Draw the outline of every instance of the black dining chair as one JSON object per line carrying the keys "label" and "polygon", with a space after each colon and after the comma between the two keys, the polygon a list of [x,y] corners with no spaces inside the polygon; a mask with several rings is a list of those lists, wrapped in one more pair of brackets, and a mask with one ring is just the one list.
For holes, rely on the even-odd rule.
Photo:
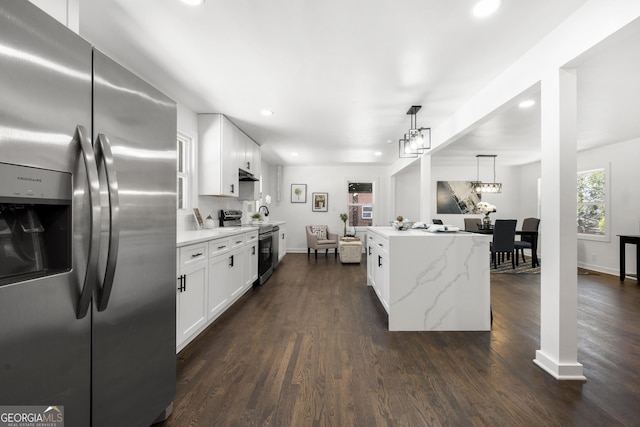
{"label": "black dining chair", "polygon": [[439,219],[432,219],[432,223],[438,225],[443,225],[443,221]]}
{"label": "black dining chair", "polygon": [[[524,249],[532,249],[533,245],[533,239],[538,237],[537,236],[521,235],[519,241],[515,241],[515,246],[516,264],[518,264],[518,251],[520,251],[522,258],[523,263],[526,262],[524,253]],[[522,231],[538,231],[540,219],[536,218],[526,218],[523,220]],[[532,254],[533,257],[536,254]]]}
{"label": "black dining chair", "polygon": [[491,255],[491,260],[493,263],[495,268],[497,269],[499,255],[507,254],[509,256],[511,255],[512,266],[515,270],[515,233],[517,220],[508,219],[506,220],[497,219],[494,224],[493,235],[493,240],[490,245]]}

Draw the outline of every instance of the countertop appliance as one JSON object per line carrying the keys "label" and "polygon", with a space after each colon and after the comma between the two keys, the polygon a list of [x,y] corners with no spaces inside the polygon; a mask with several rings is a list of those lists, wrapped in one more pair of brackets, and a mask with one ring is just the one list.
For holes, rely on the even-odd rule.
{"label": "countertop appliance", "polygon": [[96,50],[87,42],[28,1],[4,1],[0,3],[0,92],[4,98],[0,106],[0,368],[0,405],[63,406],[66,427],[147,426],[169,414],[176,388],[175,322],[176,160],[176,103]]}

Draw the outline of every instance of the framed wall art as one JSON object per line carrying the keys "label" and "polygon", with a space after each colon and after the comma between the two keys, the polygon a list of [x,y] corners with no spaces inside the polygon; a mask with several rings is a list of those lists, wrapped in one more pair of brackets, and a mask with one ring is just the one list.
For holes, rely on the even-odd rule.
{"label": "framed wall art", "polygon": [[437,181],[437,214],[466,214],[479,213],[477,205],[481,200],[481,195],[476,193],[472,181]]}
{"label": "framed wall art", "polygon": [[317,212],[328,212],[328,193],[312,193],[312,211]]}
{"label": "framed wall art", "polygon": [[307,193],[307,184],[291,184],[291,203],[306,203]]}

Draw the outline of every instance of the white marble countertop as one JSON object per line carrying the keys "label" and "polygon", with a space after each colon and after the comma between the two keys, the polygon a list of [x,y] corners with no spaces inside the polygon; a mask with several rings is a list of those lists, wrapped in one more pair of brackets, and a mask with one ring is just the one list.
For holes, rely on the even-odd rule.
{"label": "white marble countertop", "polygon": [[236,227],[216,227],[212,229],[191,230],[185,231],[177,231],[177,247],[182,247],[187,245],[224,237],[240,234],[251,231],[258,231],[258,226],[240,226]]}
{"label": "white marble countertop", "polygon": [[386,237],[427,237],[448,236],[473,237],[483,236],[491,240],[491,235],[480,234],[462,231],[448,232],[443,231],[439,232],[433,232],[423,229],[397,230],[390,226],[378,226],[374,227],[368,227],[368,230]]}
{"label": "white marble countertop", "polygon": [[[207,229],[180,231],[177,232],[177,247],[182,247],[188,245],[218,238],[222,238],[247,232],[252,231],[256,231],[260,228],[257,224],[255,225],[243,224],[242,226],[228,227],[215,227],[211,229]],[[281,225],[286,224],[286,221],[270,221],[262,224],[273,225]]]}

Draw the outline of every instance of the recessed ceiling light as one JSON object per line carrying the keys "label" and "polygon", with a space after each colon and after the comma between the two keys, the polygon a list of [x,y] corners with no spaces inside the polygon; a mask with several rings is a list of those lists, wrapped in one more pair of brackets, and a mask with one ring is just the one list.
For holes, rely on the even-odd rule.
{"label": "recessed ceiling light", "polygon": [[390,139],[391,140],[387,140],[387,143],[390,144],[394,142],[394,141]]}
{"label": "recessed ceiling light", "polygon": [[297,152],[293,152],[292,151],[291,156],[298,156],[298,153]]}
{"label": "recessed ceiling light", "polygon": [[376,156],[381,156],[382,154],[383,153],[378,151],[373,153],[375,157]]}
{"label": "recessed ceiling light", "polygon": [[534,100],[526,100],[521,102],[520,101],[519,107],[522,108],[528,108],[536,104]]}
{"label": "recessed ceiling light", "polygon": [[205,0],[182,0],[182,2],[188,5],[194,6],[198,6],[203,4]]}
{"label": "recessed ceiling light", "polygon": [[491,15],[497,11],[500,6],[501,2],[500,0],[480,0],[473,9],[473,13],[475,17],[479,18],[483,18]]}
{"label": "recessed ceiling light", "polygon": [[266,109],[262,109],[260,112],[261,115],[266,116],[270,116],[274,115],[274,112],[270,110]]}

